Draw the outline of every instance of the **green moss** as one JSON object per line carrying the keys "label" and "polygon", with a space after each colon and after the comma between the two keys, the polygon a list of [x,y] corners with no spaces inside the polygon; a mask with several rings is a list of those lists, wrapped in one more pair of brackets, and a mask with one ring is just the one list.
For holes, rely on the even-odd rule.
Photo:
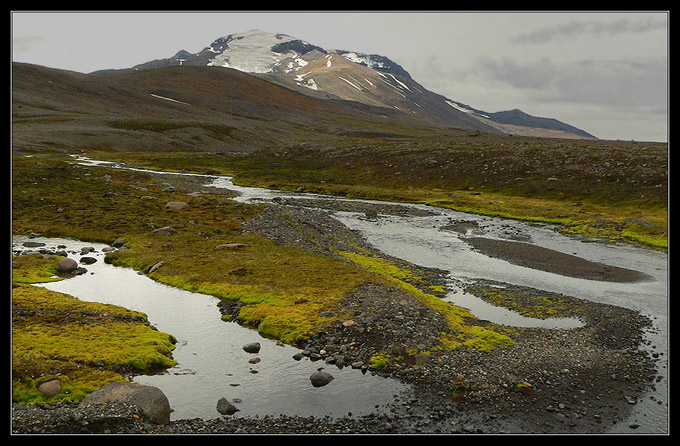
{"label": "green moss", "polygon": [[[297,343],[311,336],[329,321],[317,315],[325,310],[332,309],[347,295],[364,282],[374,277],[362,269],[340,260],[278,245],[256,236],[233,236],[228,241],[243,243],[245,247],[236,251],[215,251],[215,247],[220,241],[195,239],[183,242],[184,237],[179,234],[172,237],[171,242],[163,238],[163,243],[172,243],[172,249],[159,256],[159,248],[155,243],[117,252],[109,257],[109,261],[120,266],[130,266],[143,270],[154,264],[162,258],[165,264],[150,276],[155,280],[172,286],[242,304],[238,317],[239,322],[257,329],[264,336],[281,340],[287,343]],[[240,274],[230,274],[237,269]]]}
{"label": "green moss", "polygon": [[[310,335],[328,322],[327,318],[318,318],[318,312],[336,307],[337,303],[361,283],[374,279],[373,275],[344,261],[278,245],[261,237],[242,235],[241,222],[260,214],[265,207],[238,203],[220,195],[203,194],[201,198],[188,198],[184,192],[163,192],[162,182],[148,174],[109,169],[77,167],[51,158],[16,158],[14,167],[17,179],[12,195],[17,212],[13,214],[14,231],[32,231],[93,241],[109,242],[118,237],[127,238],[127,249],[107,255],[106,262],[145,271],[162,260],[164,265],[151,275],[154,280],[191,291],[203,293],[244,304],[238,321],[256,328],[264,335],[291,342],[296,342]],[[168,201],[188,201],[190,208],[169,212],[163,205]],[[238,251],[215,250],[216,245],[229,242],[240,242],[246,246]],[[152,229],[170,225],[177,230],[172,236],[153,234]],[[46,178],[43,183],[28,180],[31,178]],[[145,196],[163,197],[157,200],[148,200]],[[72,194],[74,189],[83,190],[84,194]]]}
{"label": "green moss", "polygon": [[431,285],[427,287],[434,292],[439,293],[444,293],[446,292],[446,288],[444,286],[438,285]]}
{"label": "green moss", "polygon": [[486,328],[475,326],[471,326],[468,330],[471,337],[463,342],[464,346],[476,349],[483,352],[488,352],[500,346],[511,346],[515,344],[515,342],[507,336]]}
{"label": "green moss", "polygon": [[177,364],[171,357],[175,341],[172,336],[158,331],[149,325],[144,314],[111,305],[84,302],[68,295],[29,285],[17,285],[12,292],[12,357],[13,399],[18,402],[27,403],[45,400],[37,389],[40,383],[46,381],[46,377],[58,377],[62,382],[63,392],[49,400],[76,401],[105,383],[124,379],[112,370],[112,366],[121,366],[139,372],[159,371]]}
{"label": "green moss", "polygon": [[[67,363],[63,361],[55,361],[55,367],[51,370],[60,370],[59,375],[51,374],[45,375],[38,379],[32,379],[25,376],[18,378],[14,377],[12,384],[12,399],[19,404],[50,403],[59,401],[67,403],[76,403],[82,400],[90,393],[112,382],[121,382],[126,380],[119,374],[111,371],[88,369],[82,370],[77,363]],[[39,385],[52,379],[60,379],[62,391],[58,395],[48,398],[38,390]],[[22,364],[15,360],[13,369],[21,368]],[[26,362],[22,365],[36,369],[30,362]],[[46,361],[41,358],[41,362]]]}
{"label": "green moss", "polygon": [[13,257],[12,282],[17,284],[22,283],[28,284],[33,283],[43,283],[63,280],[62,277],[58,276],[57,263],[60,257],[53,256],[45,257],[39,253],[34,255],[26,255]]}
{"label": "green moss", "polygon": [[389,354],[385,353],[380,353],[375,355],[374,355],[369,359],[369,363],[370,367],[375,368],[384,368],[390,363],[391,359]]}
{"label": "green moss", "polygon": [[486,301],[496,306],[510,309],[524,316],[539,319],[545,319],[553,317],[570,317],[578,315],[580,306],[577,301],[561,295],[540,293],[538,294],[530,293],[519,290],[512,290],[482,287],[477,285],[467,291]]}

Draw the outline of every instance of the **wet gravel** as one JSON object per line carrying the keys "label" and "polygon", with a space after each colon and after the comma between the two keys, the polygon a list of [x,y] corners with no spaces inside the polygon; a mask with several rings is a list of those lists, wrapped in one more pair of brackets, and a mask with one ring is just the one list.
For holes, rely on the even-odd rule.
{"label": "wet gravel", "polygon": [[[367,283],[348,297],[338,311],[344,317],[302,345],[310,353],[318,353],[330,374],[333,368],[362,363],[366,372],[392,377],[410,385],[410,391],[397,397],[388,410],[363,416],[325,417],[275,416],[250,417],[234,415],[209,420],[193,419],[171,421],[165,425],[157,425],[145,420],[135,407],[120,403],[83,407],[64,405],[12,406],[12,434],[70,433],[153,434],[342,434],[604,433],[615,423],[625,419],[638,398],[653,386],[656,375],[654,359],[642,350],[643,331],[651,322],[636,312],[615,306],[593,303],[568,296],[574,314],[585,323],[583,327],[568,330],[532,328],[502,328],[480,320],[474,323],[508,334],[517,344],[485,352],[470,349],[436,350],[438,333],[448,328],[443,317],[404,291],[378,284]],[[370,251],[360,236],[330,217],[326,211],[284,205],[271,206],[260,218],[244,223],[244,230],[264,235],[279,243],[330,255],[336,250],[361,246]],[[386,351],[401,359],[380,368],[368,368],[371,356]],[[328,358],[327,345],[345,346],[346,355],[341,364]],[[423,270],[403,262],[434,283],[442,283],[443,273],[435,270]],[[546,292],[523,288],[526,296]],[[365,218],[376,218],[369,208]],[[307,356],[296,360],[312,360]],[[638,426],[630,425],[631,433]]]}

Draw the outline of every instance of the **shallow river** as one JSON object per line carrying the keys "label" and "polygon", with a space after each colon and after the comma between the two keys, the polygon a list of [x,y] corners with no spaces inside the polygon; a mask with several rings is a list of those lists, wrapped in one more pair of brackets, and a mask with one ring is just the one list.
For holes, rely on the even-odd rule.
{"label": "shallow river", "polygon": [[[633,433],[668,433],[668,269],[666,253],[628,246],[582,241],[561,235],[547,226],[479,216],[417,205],[405,205],[428,210],[435,215],[415,217],[384,215],[369,219],[357,212],[335,212],[334,216],[350,228],[360,231],[373,246],[385,253],[421,266],[441,269],[450,273],[451,290],[446,299],[473,312],[477,317],[512,326],[539,326],[556,329],[568,329],[582,324],[576,319],[538,320],[490,305],[459,290],[458,284],[483,279],[530,287],[640,311],[652,319],[654,327],[647,332],[648,350],[660,354],[658,374],[664,378],[655,384],[655,390],[638,402],[631,417],[613,428],[612,433],[631,433],[630,421],[641,425]],[[146,313],[151,324],[160,330],[174,335],[179,340],[172,357],[180,364],[161,375],[139,377],[134,381],[159,387],[168,397],[174,410],[171,419],[219,417],[215,402],[223,397],[236,402],[240,415],[286,414],[343,416],[348,413],[359,414],[382,410],[404,387],[399,383],[350,368],[341,369],[305,359],[298,361],[291,358],[299,350],[261,338],[255,331],[221,321],[215,298],[167,287],[131,270],[104,264],[100,244],[46,240],[52,246],[62,243],[77,251],[83,246],[95,246],[100,261],[87,266],[88,273],[75,278],[43,285],[48,288],[73,295],[81,299],[115,304]],[[474,235],[503,240],[521,240],[587,260],[642,272],[652,279],[635,283],[619,283],[579,279],[518,266],[473,251],[461,233],[451,230],[451,222],[474,222]],[[277,197],[322,198],[318,196],[235,186],[228,177],[210,177],[213,187],[227,188],[240,193],[236,200],[246,202],[269,201]],[[322,367],[336,378],[328,385],[317,389],[310,385],[309,374]],[[261,342],[260,362],[252,365],[248,360],[254,356],[241,350],[243,345],[255,341]],[[113,165],[76,157],[77,161],[90,165]],[[17,247],[23,240],[15,238]]]}

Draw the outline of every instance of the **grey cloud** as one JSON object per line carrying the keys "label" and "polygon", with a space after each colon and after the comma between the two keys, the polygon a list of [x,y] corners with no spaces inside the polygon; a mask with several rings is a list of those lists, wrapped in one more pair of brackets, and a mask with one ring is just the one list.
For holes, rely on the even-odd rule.
{"label": "grey cloud", "polygon": [[542,44],[547,43],[556,39],[572,37],[585,34],[593,35],[598,34],[614,35],[626,33],[639,33],[668,28],[668,23],[667,19],[663,19],[650,17],[644,17],[636,20],[626,19],[621,19],[609,22],[597,21],[573,21],[558,25],[542,28],[528,33],[524,33],[513,36],[509,39],[511,43],[528,44]]}
{"label": "grey cloud", "polygon": [[477,61],[472,71],[482,76],[498,82],[506,84],[519,89],[540,89],[549,86],[559,74],[557,67],[549,60],[545,58],[525,64],[520,64],[509,58],[498,59],[480,58]]}
{"label": "grey cloud", "polygon": [[491,82],[527,92],[537,101],[558,101],[563,102],[596,104],[615,107],[630,107],[657,110],[666,108],[668,88],[667,64],[665,60],[654,60],[642,62],[623,60],[612,61],[602,60],[586,60],[574,62],[556,63],[546,59],[523,63],[519,63],[509,58],[498,60],[483,58],[478,60],[468,74],[473,73],[485,82]]}
{"label": "grey cloud", "polygon": [[12,42],[13,46],[13,51],[29,51],[34,50],[38,46],[42,44],[48,40],[45,36],[31,35],[27,36],[13,36]]}

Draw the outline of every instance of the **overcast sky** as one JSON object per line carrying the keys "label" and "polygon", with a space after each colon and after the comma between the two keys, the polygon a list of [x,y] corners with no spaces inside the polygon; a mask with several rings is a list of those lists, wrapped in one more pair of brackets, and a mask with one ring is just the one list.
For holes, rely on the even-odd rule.
{"label": "overcast sky", "polygon": [[456,12],[452,11],[356,12],[240,12],[60,12],[12,11],[12,60],[85,73],[107,68],[126,68],[155,59],[171,57],[180,50],[198,52],[220,37],[253,29],[290,35],[327,49],[339,49],[386,56],[402,66],[424,87],[448,98],[488,112],[518,108],[531,115],[554,118],[582,129],[600,138],[645,141],[668,141],[668,12]]}

